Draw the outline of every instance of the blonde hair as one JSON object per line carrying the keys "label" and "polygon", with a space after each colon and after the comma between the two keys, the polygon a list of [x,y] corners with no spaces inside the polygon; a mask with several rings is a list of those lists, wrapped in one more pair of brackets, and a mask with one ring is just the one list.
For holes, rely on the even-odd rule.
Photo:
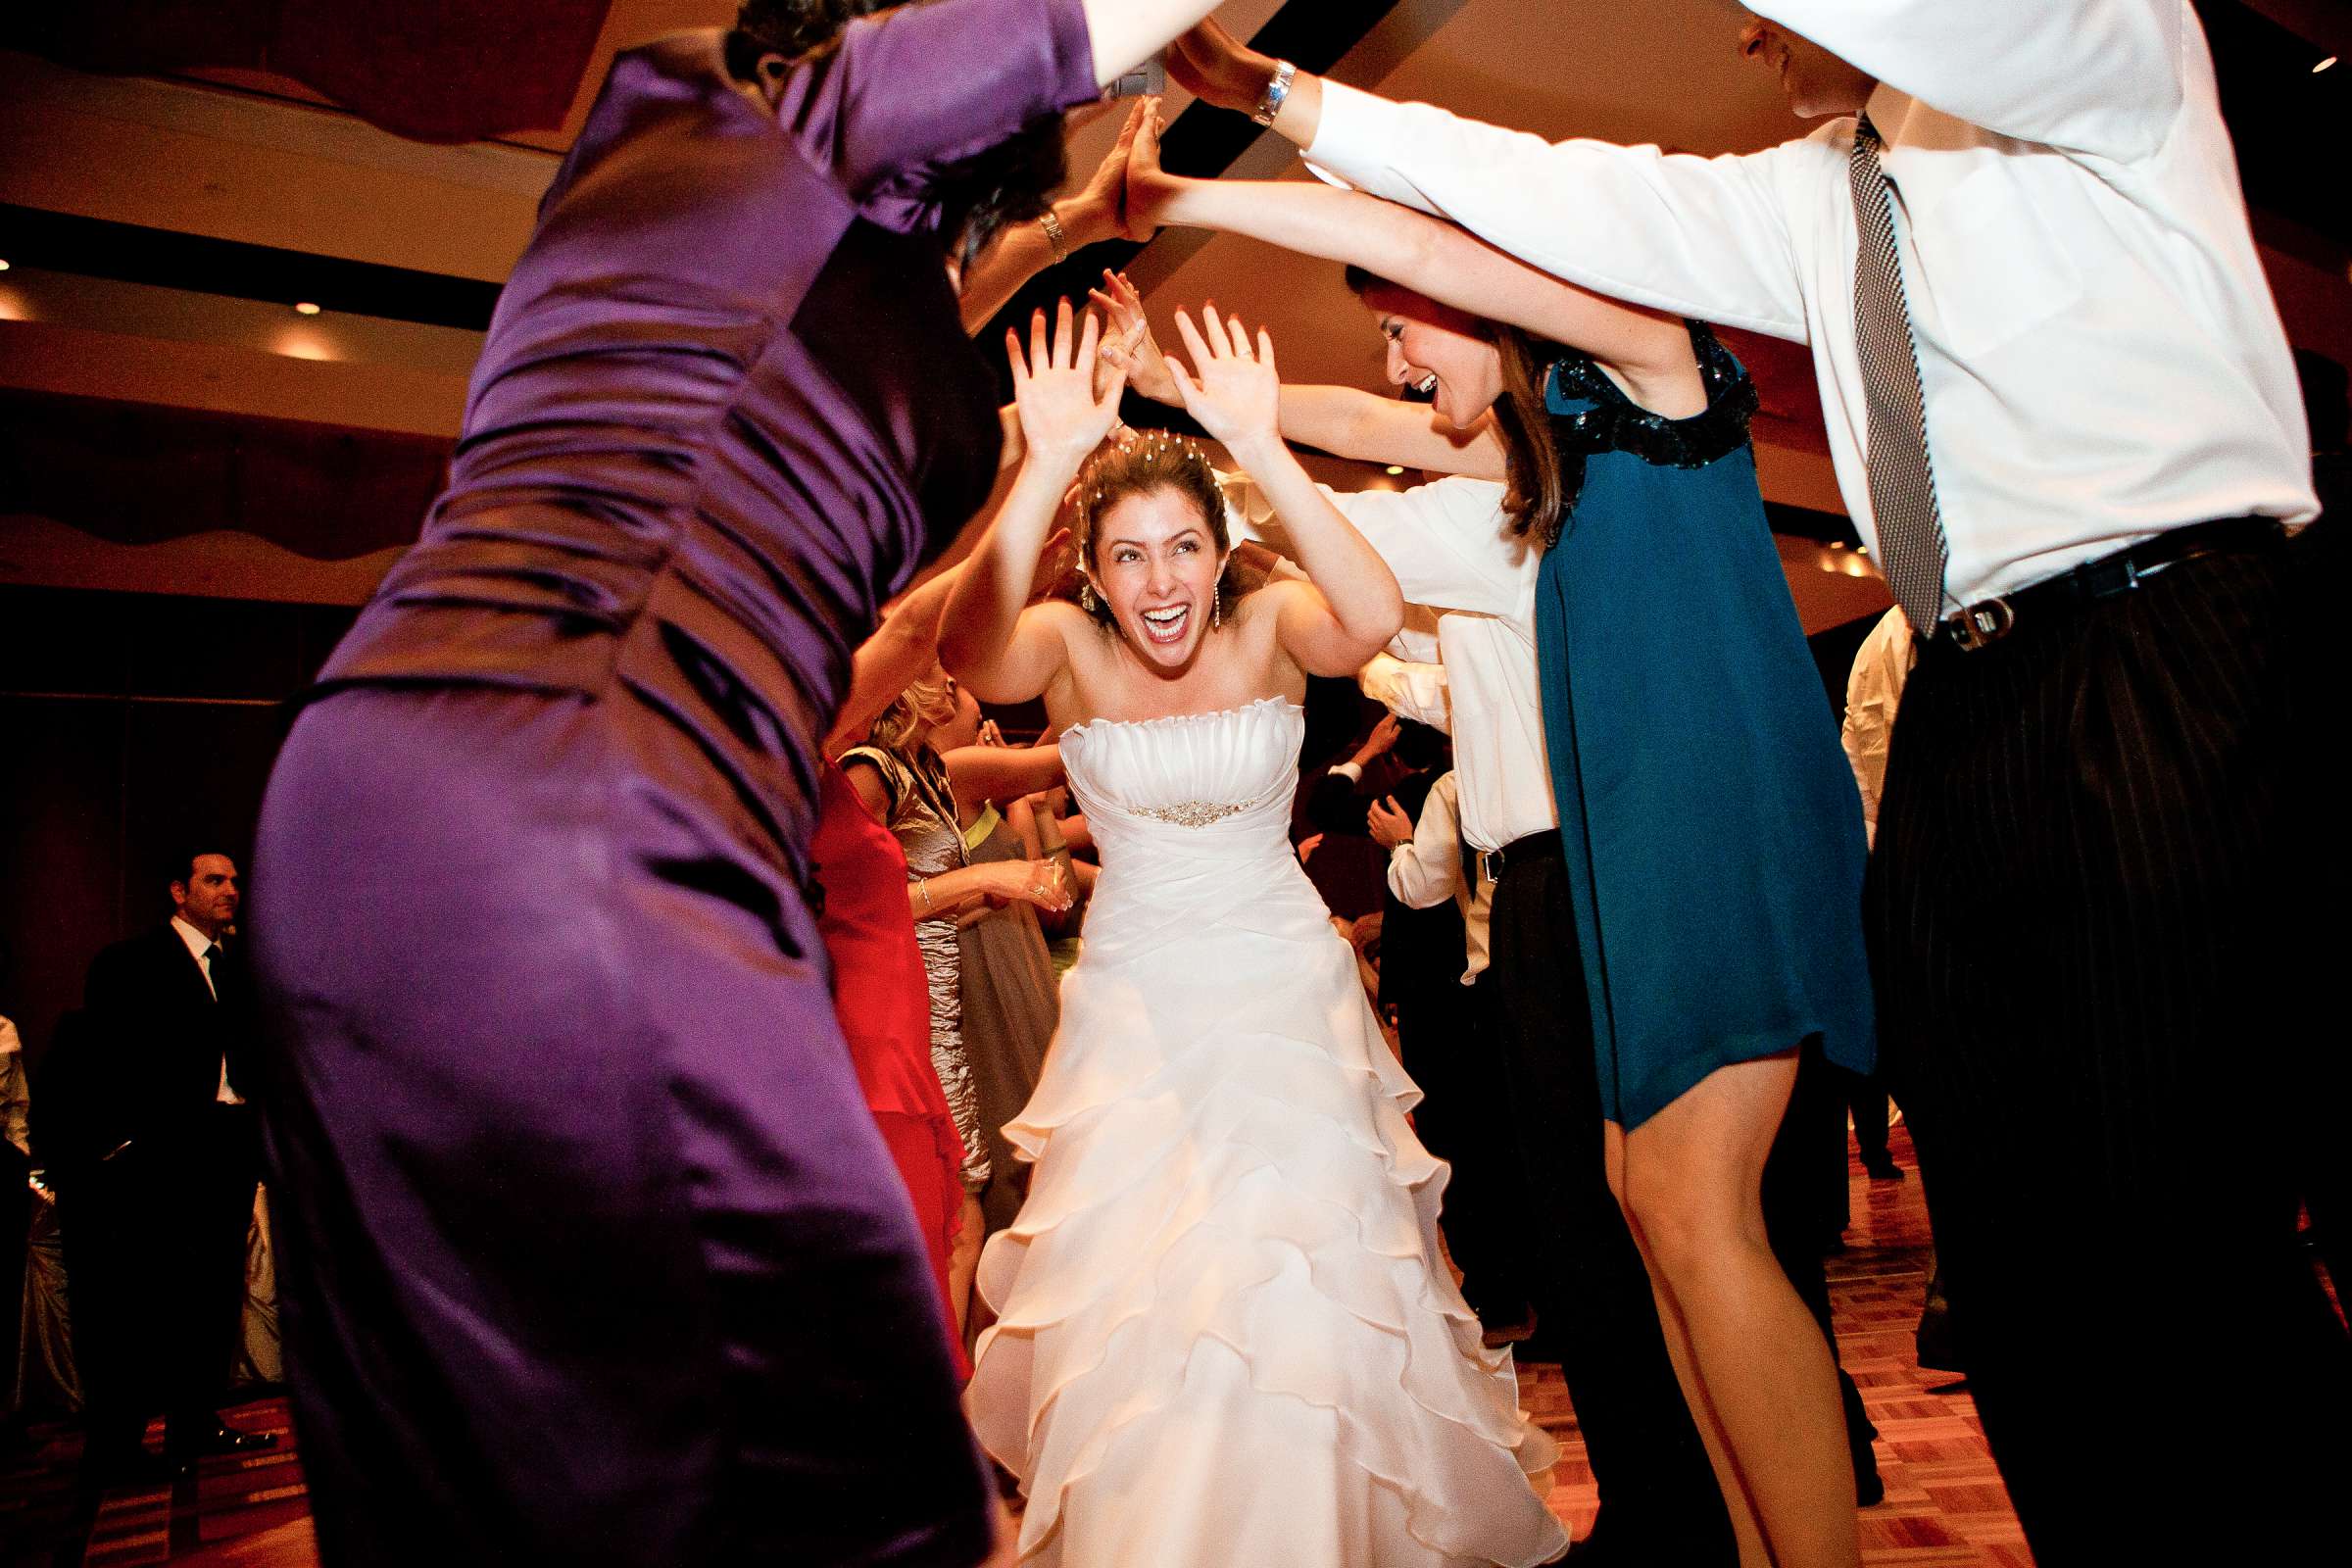
{"label": "blonde hair", "polygon": [[909,684],[873,721],[868,730],[868,743],[894,753],[902,752],[917,731],[940,721],[924,715],[943,707],[954,710],[956,683],[936,664],[928,675]]}

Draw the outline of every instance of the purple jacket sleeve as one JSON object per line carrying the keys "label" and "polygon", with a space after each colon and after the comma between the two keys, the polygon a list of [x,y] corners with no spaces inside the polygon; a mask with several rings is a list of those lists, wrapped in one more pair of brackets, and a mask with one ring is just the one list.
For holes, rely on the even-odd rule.
{"label": "purple jacket sleeve", "polygon": [[845,189],[861,202],[883,190],[920,189],[929,172],[997,144],[1032,119],[1097,98],[1092,47],[1080,0],[923,0],[852,22],[835,47],[795,73],[778,107],[779,121],[813,160],[830,169]]}

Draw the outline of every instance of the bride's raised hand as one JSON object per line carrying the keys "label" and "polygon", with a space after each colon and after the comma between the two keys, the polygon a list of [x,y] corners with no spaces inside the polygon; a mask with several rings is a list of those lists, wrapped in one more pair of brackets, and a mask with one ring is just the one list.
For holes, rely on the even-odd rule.
{"label": "bride's raised hand", "polygon": [[1176,318],[1179,334],[1191,359],[1191,366],[1170,358],[1169,370],[1184,408],[1210,435],[1242,457],[1246,450],[1262,450],[1268,442],[1279,448],[1280,384],[1270,334],[1260,328],[1253,343],[1238,318],[1222,318],[1213,304],[1203,305],[1201,327],[1197,328],[1188,313],[1179,310]]}
{"label": "bride's raised hand", "polygon": [[1125,274],[1104,270],[1104,287],[1090,290],[1090,299],[1105,313],[1110,330],[1101,351],[1103,361],[1123,370],[1129,386],[1147,398],[1170,405],[1178,401],[1175,385],[1168,372],[1166,359],[1152,332],[1139,292]]}
{"label": "bride's raised hand", "polygon": [[1079,326],[1068,298],[1058,303],[1050,339],[1045,312],[1034,312],[1026,355],[1016,333],[1005,333],[1016,406],[1029,458],[1067,481],[1115,424],[1125,374],[1114,365],[1106,370],[1097,362],[1102,321],[1090,312]]}

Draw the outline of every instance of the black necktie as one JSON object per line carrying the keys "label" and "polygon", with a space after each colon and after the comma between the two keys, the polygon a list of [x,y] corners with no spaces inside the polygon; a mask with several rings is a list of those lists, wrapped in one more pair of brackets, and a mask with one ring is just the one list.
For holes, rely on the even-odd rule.
{"label": "black necktie", "polygon": [[1867,116],[1858,121],[1848,171],[1858,231],[1854,285],[1857,342],[1867,408],[1866,472],[1873,506],[1880,565],[1916,633],[1928,634],[1941,617],[1948,544],[1941,522],[1927,444],[1924,399],[1916,347],[1895,242],[1889,188],[1878,156],[1882,140]]}
{"label": "black necktie", "polygon": [[203,966],[209,989],[217,1002],[218,996],[217,964],[222,955],[222,950],[217,941],[208,945],[202,956],[203,959]]}

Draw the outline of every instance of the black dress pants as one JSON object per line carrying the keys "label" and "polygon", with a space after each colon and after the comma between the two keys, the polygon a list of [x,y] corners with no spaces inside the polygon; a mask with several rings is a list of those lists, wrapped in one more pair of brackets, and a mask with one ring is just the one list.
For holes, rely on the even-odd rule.
{"label": "black dress pants", "polygon": [[0,1424],[18,1414],[14,1401],[24,1331],[24,1312],[32,1197],[27,1181],[31,1167],[30,1159],[12,1143],[0,1138],[0,1349],[9,1354],[5,1372],[0,1374]]}
{"label": "black dress pants", "polygon": [[1525,1239],[1531,1222],[1510,1105],[1510,1095],[1488,994],[1494,988],[1483,981],[1472,988],[1449,982],[1446,995],[1418,985],[1396,1000],[1398,1040],[1404,1066],[1425,1095],[1412,1118],[1424,1147],[1452,1166],[1441,1217],[1449,1253],[1463,1274],[1463,1295],[1489,1328],[1518,1320],[1535,1298]]}
{"label": "black dress pants", "polygon": [[76,1366],[83,1386],[88,1452],[100,1460],[139,1447],[147,1422],[158,1412],[167,1416],[168,1441],[193,1441],[218,1423],[217,1405],[228,1387],[245,1296],[246,1243],[258,1171],[256,1139],[250,1107],[216,1106],[167,1136],[136,1140],[114,1158],[78,1169],[62,1189],[60,1220],[71,1295]]}
{"label": "black dress pants", "polygon": [[1606,1180],[1601,1110],[1587,999],[1563,866],[1556,848],[1537,854],[1511,846],[1493,896],[1489,966],[1477,988],[1494,987],[1501,1052],[1533,1220],[1528,1228],[1537,1305],[1545,1341],[1556,1348],[1599,1492],[1609,1545],[1632,1561],[1696,1565],[1736,1563],[1737,1549],[1722,1495],[1669,1358],[1647,1273]]}
{"label": "black dress pants", "polygon": [[[2352,1354],[2294,1233],[2297,1198],[2313,1180],[2280,1134],[2321,1090],[2341,1033],[2315,1026],[2328,968],[2298,960],[2340,852],[2340,773],[2319,766],[2308,734],[2342,699],[2300,630],[2302,589],[2282,547],[2191,559],[2072,614],[2032,621],[1977,653],[1930,647],[1909,680],[1895,731],[1866,897],[1886,1063],[1910,1122],[1981,1416],[2038,1563],[2302,1562],[2340,1548]],[[2328,1156],[2341,1169],[2340,1124]]]}

